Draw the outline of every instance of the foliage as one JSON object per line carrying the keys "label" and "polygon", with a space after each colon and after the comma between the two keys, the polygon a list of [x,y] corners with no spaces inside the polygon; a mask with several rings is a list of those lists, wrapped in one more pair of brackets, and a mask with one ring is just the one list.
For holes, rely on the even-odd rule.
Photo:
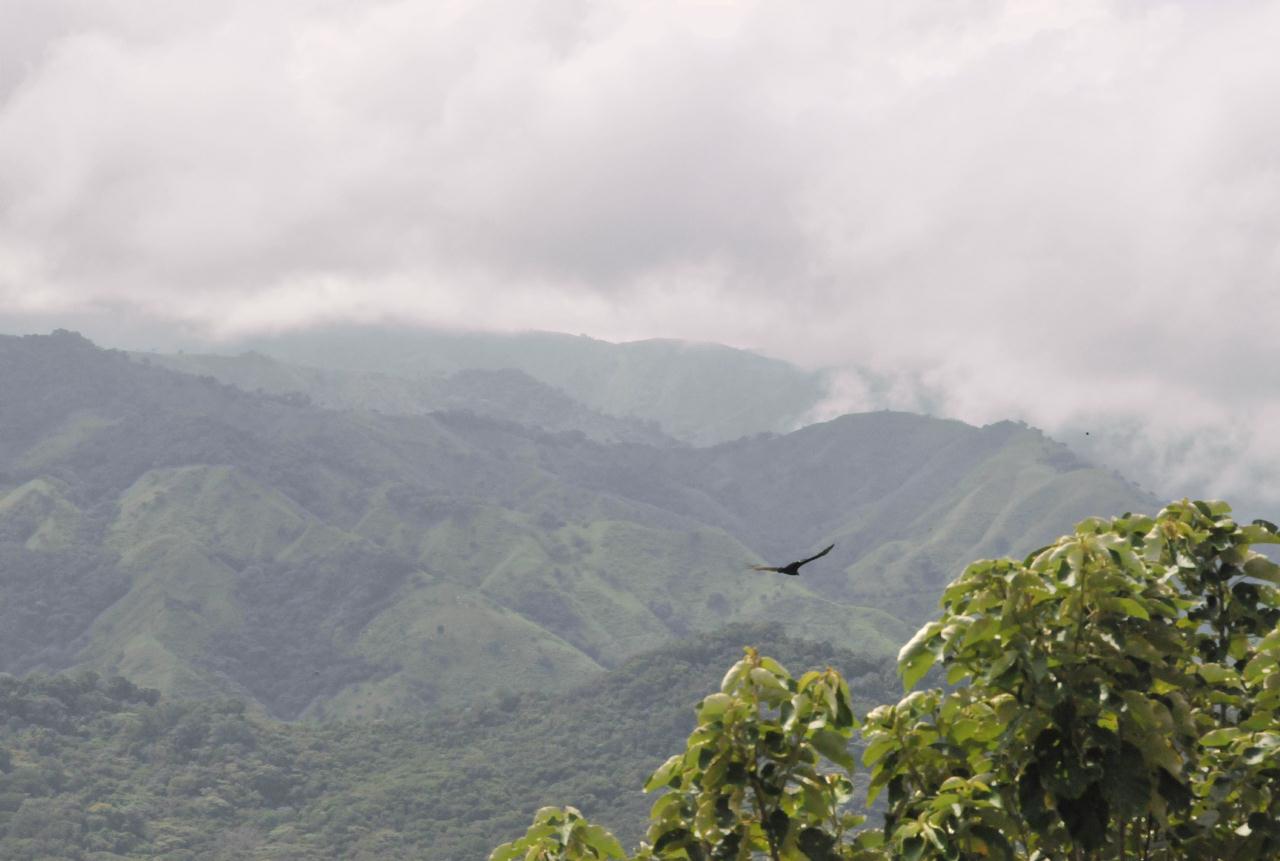
{"label": "foliage", "polygon": [[1224,503],[1184,502],[1168,506],[1154,518],[1128,515],[1109,521],[1094,519],[1023,561],[981,561],[971,566],[944,592],[942,618],[926,626],[901,652],[900,665],[909,688],[937,661],[959,689],[920,691],[868,715],[866,760],[872,767],[872,793],[887,790],[890,804],[884,832],[896,851],[909,858],[1273,858],[1280,850],[1280,797],[1270,788],[1280,775],[1280,632],[1280,569],[1249,545],[1280,542],[1269,523],[1237,524]]}
{"label": "foliage", "polygon": [[600,859],[626,859],[626,855],[620,844],[612,834],[599,826],[589,823],[575,807],[562,808],[545,807],[539,810],[524,837],[498,847],[490,856],[491,861],[513,861],[518,858],[527,861],[558,861],[570,859],[593,861]]}
{"label": "foliage", "polygon": [[748,646],[745,657],[730,668],[718,691],[697,704],[698,724],[683,753],[671,757],[648,779],[645,790],[671,789],[654,804],[644,857],[667,859],[749,858],[760,852],[773,859],[846,857],[851,847],[844,839],[863,819],[842,809],[853,793],[848,774],[855,765],[848,746],[856,724],[848,685],[836,670],[809,671],[796,680],[780,663]]}
{"label": "foliage", "polygon": [[[697,724],[683,752],[670,757],[646,780],[645,791],[665,790],[651,808],[647,837],[635,857],[639,861],[701,861],[766,857],[775,861],[880,858],[878,834],[854,832],[864,819],[848,810],[855,789],[849,775],[855,766],[850,746],[857,723],[847,681],[832,667],[793,678],[780,662],[748,646],[743,657],[726,672],[718,692],[703,698],[696,706]],[[605,857],[625,858],[612,834],[583,820],[575,809],[545,808],[522,839],[496,848],[489,861],[506,861],[519,857],[581,861]],[[570,826],[591,839],[570,840]]]}

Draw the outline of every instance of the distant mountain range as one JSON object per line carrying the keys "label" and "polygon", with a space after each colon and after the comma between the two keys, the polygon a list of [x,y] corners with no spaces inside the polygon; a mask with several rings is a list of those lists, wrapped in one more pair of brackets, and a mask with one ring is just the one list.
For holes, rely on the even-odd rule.
{"label": "distant mountain range", "polygon": [[338,410],[364,410],[388,414],[413,415],[445,411],[469,412],[553,431],[577,431],[599,442],[635,442],[663,446],[677,441],[663,432],[656,421],[608,415],[571,398],[561,390],[539,381],[517,368],[476,368],[452,370],[445,375],[397,376],[376,372],[333,369],[289,364],[254,351],[232,356],[205,354],[134,354],[139,361],[198,376],[207,376],[249,392],[296,396],[316,405]]}
{"label": "distant mountain range", "polygon": [[[332,328],[254,338],[225,346],[218,352],[255,351],[293,365],[369,374],[411,381],[447,377],[460,371],[516,369],[593,409],[612,416],[656,422],[667,435],[697,445],[719,443],[762,432],[788,432],[807,422],[829,391],[825,372],[808,372],[788,363],[724,345],[655,339],[616,344],[587,337],[538,332],[503,334],[345,325]],[[355,406],[359,404],[335,400],[333,406]]]}
{"label": "distant mountain range", "polygon": [[[61,331],[50,336],[0,337],[0,671],[92,667],[182,696],[234,693],[277,717],[365,716],[474,701],[502,690],[558,690],[670,639],[740,621],[778,621],[790,634],[876,657],[892,652],[933,609],[941,586],[974,557],[1024,553],[1088,515],[1154,509],[1157,502],[1113,473],[1091,467],[1033,429],[1007,422],[982,428],[901,413],[870,413],[700,448],[671,441],[721,402],[737,402],[710,435],[726,434],[753,414],[778,418],[813,397],[768,360],[662,344],[638,350],[635,365],[602,357],[570,337],[531,341],[551,357],[507,367],[501,354],[469,367],[427,351],[398,358],[394,344],[331,344],[328,363],[320,341],[290,341],[305,369],[282,359],[130,356]],[[836,551],[793,579],[747,571],[754,561],[785,562],[832,542]],[[219,383],[213,374],[262,393]]]}

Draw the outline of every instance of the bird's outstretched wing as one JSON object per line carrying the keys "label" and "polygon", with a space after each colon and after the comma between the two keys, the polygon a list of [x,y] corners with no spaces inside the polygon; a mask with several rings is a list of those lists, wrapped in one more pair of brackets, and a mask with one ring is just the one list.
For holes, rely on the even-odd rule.
{"label": "bird's outstretched wing", "polygon": [[818,553],[808,558],[801,560],[797,563],[797,566],[801,566],[824,556],[830,552],[835,547],[833,543]]}
{"label": "bird's outstretched wing", "polygon": [[787,565],[778,567],[762,565],[757,565],[751,566],[752,570],[781,573],[790,576],[794,576],[798,575],[800,567],[825,555],[831,551],[836,545],[832,544],[813,556],[804,559],[792,562]]}

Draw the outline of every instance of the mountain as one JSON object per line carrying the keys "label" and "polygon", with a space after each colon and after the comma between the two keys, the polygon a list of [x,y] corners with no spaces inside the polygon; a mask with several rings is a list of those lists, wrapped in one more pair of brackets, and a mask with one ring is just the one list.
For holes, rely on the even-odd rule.
{"label": "mountain", "polygon": [[834,665],[850,680],[855,707],[864,712],[897,696],[900,686],[890,660],[874,660],[821,644],[787,638],[777,625],[734,627],[648,651],[563,692],[500,693],[465,709],[447,709],[382,721],[283,724],[256,718],[235,700],[171,702],[122,680],[78,675],[0,679],[0,810],[0,856],[11,861],[45,858],[140,859],[146,858],[259,859],[438,859],[481,861],[495,845],[522,834],[538,806],[570,803],[616,831],[629,846],[637,843],[653,797],[639,791],[646,777],[668,756],[682,749],[693,724],[693,704],[717,688],[724,670],[742,655],[742,644],[751,642],[795,671]]}
{"label": "mountain", "polygon": [[538,427],[551,432],[578,431],[599,442],[629,442],[668,446],[676,441],[660,431],[656,422],[608,415],[580,403],[561,391],[514,368],[469,368],[456,370],[445,376],[398,377],[383,373],[329,369],[287,364],[254,351],[236,355],[135,353],[137,361],[199,376],[207,376],[249,392],[302,396],[319,406],[335,409],[353,409],[404,415],[444,411],[465,412]]}
{"label": "mountain", "polygon": [[344,326],[254,338],[230,346],[235,349],[256,351],[288,363],[319,368],[379,374],[405,380],[446,377],[459,371],[517,369],[603,414],[656,422],[665,433],[695,445],[714,444],[761,432],[786,432],[799,426],[828,393],[825,375],[806,371],[782,361],[719,345],[668,340],[648,340],[616,344],[585,337],[551,333],[500,334],[367,326]]}
{"label": "mountain", "polygon": [[[706,448],[605,443],[466,413],[403,416],[324,409],[291,396],[256,394],[105,351],[70,333],[0,339],[0,668],[13,673],[81,667],[123,675],[178,696],[234,695],[277,717],[368,716],[474,702],[501,690],[557,690],[680,636],[738,621],[782,621],[790,633],[876,656],[891,653],[934,608],[941,586],[973,557],[1029,551],[1088,515],[1154,509],[1155,502],[1113,474],[1092,468],[1032,429],[1007,423],[982,428],[893,412],[849,416],[781,436],[760,436]],[[790,560],[833,541],[837,550],[793,579],[747,571],[752,562]]]}

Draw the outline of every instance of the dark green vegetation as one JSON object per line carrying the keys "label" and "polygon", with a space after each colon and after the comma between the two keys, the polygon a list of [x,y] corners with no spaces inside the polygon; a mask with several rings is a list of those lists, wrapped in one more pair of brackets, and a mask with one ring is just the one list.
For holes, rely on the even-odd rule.
{"label": "dark green vegetation", "polygon": [[476,705],[394,720],[314,724],[279,724],[252,717],[238,701],[170,701],[125,682],[82,675],[0,680],[0,857],[10,861],[44,858],[291,859],[479,859],[545,804],[566,799],[617,825],[628,842],[640,839],[648,800],[638,789],[645,776],[693,728],[693,704],[750,640],[795,665],[835,665],[865,693],[855,704],[863,710],[890,695],[896,684],[890,660],[868,658],[820,644],[788,639],[776,626],[743,626],[663,647],[567,692],[486,697]]}
{"label": "dark green vegetation", "polygon": [[[948,576],[971,558],[1026,552],[1088,513],[1150,507],[1142,493],[1111,474],[1091,468],[1036,431],[1009,422],[982,428],[891,412],[849,416],[781,436],[760,436],[707,448],[598,443],[575,431],[555,433],[471,414],[392,415],[322,409],[294,396],[252,394],[203,378],[145,365],[67,333],[0,340],[0,671],[88,668],[180,696],[233,695],[277,717],[369,717],[486,699],[499,690],[560,690],[646,649],[733,621],[784,620],[791,634],[876,654],[890,654],[931,611]],[[793,579],[746,571],[750,563],[791,558],[833,542],[837,550]]]}
{"label": "dark green vegetation", "polygon": [[[945,590],[942,618],[927,625],[901,651],[898,666],[909,689],[939,662],[953,687],[913,691],[896,704],[876,707],[862,723],[862,761],[870,767],[870,795],[887,795],[887,809],[875,828],[859,829],[862,817],[852,812],[856,715],[847,681],[833,669],[810,671],[795,679],[781,664],[751,648],[698,707],[698,723],[685,748],[654,771],[645,788],[666,791],[653,805],[646,840],[633,857],[638,861],[769,858],[773,861],[978,861],[1167,859],[1171,861],[1268,861],[1280,852],[1280,567],[1250,547],[1280,543],[1274,524],[1239,525],[1223,502],[1183,502],[1150,517],[1093,518],[1021,562],[1008,559],[977,561]],[[574,808],[543,808],[523,838],[495,849],[491,861],[577,861],[628,858],[619,841]]]}

